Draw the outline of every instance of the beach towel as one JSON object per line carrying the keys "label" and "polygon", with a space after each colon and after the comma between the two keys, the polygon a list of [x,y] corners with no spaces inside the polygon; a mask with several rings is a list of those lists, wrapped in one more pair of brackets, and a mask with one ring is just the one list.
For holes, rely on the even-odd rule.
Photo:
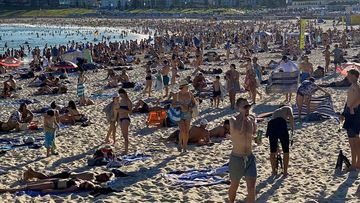
{"label": "beach towel", "polygon": [[298,88],[299,82],[299,71],[295,71],[297,72],[273,72],[270,77],[268,81],[269,82],[267,86],[266,87],[266,92],[267,94],[274,93],[279,93],[283,94],[288,93],[296,93]]}
{"label": "beach towel", "polygon": [[[310,113],[320,115],[322,119],[335,119],[339,124],[339,117],[334,110],[333,104],[332,100],[330,96],[323,96],[319,97],[315,97],[311,98],[310,107]],[[305,104],[303,104],[302,109],[302,116],[305,117],[307,116],[307,108]],[[293,108],[294,116],[295,118],[298,117],[298,109],[297,105],[294,105]]]}
{"label": "beach towel", "polygon": [[219,176],[227,174],[228,172],[228,166],[227,164],[219,168],[211,169],[200,170],[178,171],[171,172],[163,176],[170,181],[173,185],[177,186],[181,186],[187,188],[204,186],[208,186],[220,184],[229,184],[229,181]]}
{"label": "beach towel", "polygon": [[15,193],[16,196],[29,195],[27,196],[34,197],[50,195],[60,195],[69,194],[80,193],[76,191],[74,192],[54,192],[48,193],[50,192],[45,192],[30,190],[23,190],[25,191],[20,191]]}
{"label": "beach towel", "polygon": [[132,164],[133,162],[146,160],[152,158],[150,157],[152,156],[141,153],[136,153],[132,155],[127,155],[120,157],[117,158],[120,163],[120,166],[123,166]]}
{"label": "beach towel", "polygon": [[164,87],[163,78],[161,74],[159,72],[157,75],[156,73],[154,87],[155,91],[161,91]]}
{"label": "beach towel", "polygon": [[23,103],[28,104],[26,105],[33,104],[41,102],[35,99],[18,99],[20,100],[8,101],[4,100],[0,100],[0,104],[3,105],[19,105]]}
{"label": "beach towel", "polygon": [[80,97],[84,97],[85,95],[85,84],[81,83],[78,83],[77,86],[77,96]]}
{"label": "beach towel", "polygon": [[114,94],[113,93],[109,94],[111,93],[94,93],[89,97],[92,99],[104,99],[113,98],[114,96]]}

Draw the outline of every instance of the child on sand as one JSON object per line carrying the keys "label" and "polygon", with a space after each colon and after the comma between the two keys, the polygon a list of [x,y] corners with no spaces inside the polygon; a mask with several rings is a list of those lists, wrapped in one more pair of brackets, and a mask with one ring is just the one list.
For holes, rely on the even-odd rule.
{"label": "child on sand", "polygon": [[220,84],[221,86],[220,81],[220,76],[216,76],[216,78],[214,82],[213,83],[213,99],[214,103],[213,103],[216,108],[220,107],[219,106],[220,98],[221,95]]}
{"label": "child on sand", "polygon": [[57,153],[55,151],[55,141],[56,129],[60,127],[56,121],[55,111],[53,110],[48,110],[44,117],[44,126],[45,140],[44,144],[47,149],[47,157],[50,157],[50,151],[52,155],[57,155]]}

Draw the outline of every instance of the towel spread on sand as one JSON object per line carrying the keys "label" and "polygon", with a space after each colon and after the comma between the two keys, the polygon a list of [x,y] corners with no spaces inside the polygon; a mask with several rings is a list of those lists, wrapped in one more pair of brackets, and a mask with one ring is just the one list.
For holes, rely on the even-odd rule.
{"label": "towel spread on sand", "polygon": [[104,99],[113,98],[114,96],[114,94],[112,93],[94,93],[89,97],[92,99]]}
{"label": "towel spread on sand", "polygon": [[229,181],[222,178],[220,175],[224,175],[224,174],[228,173],[228,165],[227,165],[222,166],[222,167],[214,169],[197,170],[181,171],[175,171],[164,175],[166,179],[168,179],[173,185],[180,186],[187,188],[204,186],[208,186],[220,184],[229,184]]}
{"label": "towel spread on sand", "polygon": [[15,193],[16,196],[29,195],[27,196],[34,197],[40,196],[53,195],[60,195],[69,194],[80,193],[78,192],[70,192],[72,193],[68,192],[50,192],[52,193],[38,191],[28,190],[23,190],[25,191],[20,191]]}
{"label": "towel spread on sand", "polygon": [[123,166],[129,165],[133,163],[133,162],[145,160],[152,158],[150,157],[152,156],[140,153],[138,153],[131,155],[127,155],[117,158],[117,160],[112,161],[107,164],[107,168],[117,168]]}
{"label": "towel spread on sand", "polygon": [[39,103],[39,101],[35,99],[21,99],[12,101],[4,100],[0,100],[0,104],[3,105],[19,105],[23,103],[28,104],[26,105],[32,104]]}
{"label": "towel spread on sand", "polygon": [[[339,117],[334,110],[333,103],[331,97],[325,96],[321,96],[323,97],[313,97],[311,98],[310,107],[310,113],[315,113],[321,115],[322,118],[325,119],[335,119],[338,123],[339,121]],[[304,117],[307,116],[307,108],[306,104],[303,104],[302,109],[302,113],[300,114]],[[293,108],[294,116],[295,118],[298,117],[298,109],[297,105],[294,105]]]}
{"label": "towel spread on sand", "polygon": [[10,150],[21,147],[27,147],[31,149],[36,149],[41,148],[42,145],[38,143],[44,139],[41,137],[38,138],[35,138],[33,143],[24,143],[20,140],[22,139],[11,138],[7,139],[0,139],[0,150]]}
{"label": "towel spread on sand", "polygon": [[273,72],[270,77],[268,81],[269,81],[269,83],[266,87],[266,92],[267,94],[272,93],[283,93],[281,94],[288,93],[296,93],[298,88],[299,82],[299,72],[297,71],[295,72]]}

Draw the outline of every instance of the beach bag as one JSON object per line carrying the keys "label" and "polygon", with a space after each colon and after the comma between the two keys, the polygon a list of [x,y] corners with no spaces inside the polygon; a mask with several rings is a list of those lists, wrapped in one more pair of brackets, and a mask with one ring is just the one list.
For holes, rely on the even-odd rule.
{"label": "beach bag", "polygon": [[195,118],[199,116],[199,113],[198,106],[196,103],[193,108],[192,106],[192,118]]}
{"label": "beach bag", "polygon": [[170,119],[175,122],[179,122],[181,119],[181,113],[180,109],[176,109],[172,107],[171,106],[168,110],[167,114],[169,118]]}
{"label": "beach bag", "polygon": [[110,103],[104,107],[103,112],[105,112],[107,121],[110,122],[112,117],[112,112],[113,102]]}

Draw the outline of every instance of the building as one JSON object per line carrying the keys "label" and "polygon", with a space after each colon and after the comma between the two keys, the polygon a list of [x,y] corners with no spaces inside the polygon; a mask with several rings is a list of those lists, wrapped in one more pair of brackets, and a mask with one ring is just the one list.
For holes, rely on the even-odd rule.
{"label": "building", "polygon": [[359,1],[353,0],[292,0],[289,4],[291,8],[296,8],[300,9],[303,8],[303,9],[307,8],[326,7],[330,7],[340,5],[354,5],[357,3],[359,3]]}

